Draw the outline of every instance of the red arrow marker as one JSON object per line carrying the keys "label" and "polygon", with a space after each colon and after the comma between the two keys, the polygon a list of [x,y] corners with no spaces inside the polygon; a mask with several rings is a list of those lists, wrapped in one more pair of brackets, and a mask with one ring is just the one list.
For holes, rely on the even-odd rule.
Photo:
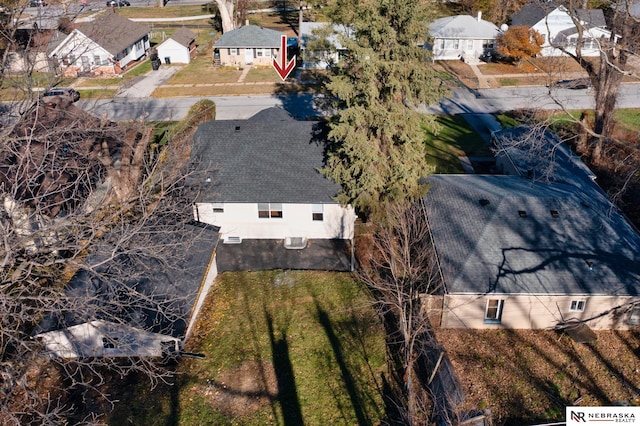
{"label": "red arrow marker", "polygon": [[280,65],[274,57],[272,64],[275,69],[280,76],[283,82],[291,72],[295,66],[296,61],[294,56],[288,63],[286,62],[287,58],[287,35],[281,35],[280,63]]}

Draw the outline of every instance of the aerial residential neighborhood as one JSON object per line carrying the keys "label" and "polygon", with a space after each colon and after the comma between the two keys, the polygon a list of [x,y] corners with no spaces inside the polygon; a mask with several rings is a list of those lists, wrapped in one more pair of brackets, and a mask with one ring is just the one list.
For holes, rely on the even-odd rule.
{"label": "aerial residential neighborhood", "polygon": [[427,2],[423,0],[199,2],[194,0],[142,1],[58,0],[2,3],[0,85],[0,186],[2,346],[0,424],[237,424],[568,425],[597,408],[619,417],[640,416],[640,73],[638,4],[622,1]]}

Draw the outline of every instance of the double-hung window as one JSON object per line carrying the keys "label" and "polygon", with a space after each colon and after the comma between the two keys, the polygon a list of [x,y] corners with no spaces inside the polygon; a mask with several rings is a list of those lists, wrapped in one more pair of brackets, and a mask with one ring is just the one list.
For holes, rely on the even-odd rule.
{"label": "double-hung window", "polygon": [[282,204],[280,203],[258,203],[258,218],[283,218]]}
{"label": "double-hung window", "polygon": [[497,324],[501,323],[501,319],[504,302],[504,300],[498,299],[487,299],[486,304],[484,322],[491,324]]}
{"label": "double-hung window", "polygon": [[323,221],[323,204],[312,204],[312,220],[315,221]]}

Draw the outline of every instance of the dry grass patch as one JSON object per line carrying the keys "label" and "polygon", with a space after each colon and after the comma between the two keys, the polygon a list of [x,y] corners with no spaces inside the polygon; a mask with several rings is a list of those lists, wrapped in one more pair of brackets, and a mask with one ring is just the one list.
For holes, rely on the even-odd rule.
{"label": "dry grass patch", "polygon": [[456,77],[460,82],[471,89],[475,89],[479,88],[479,82],[469,65],[461,61],[436,61],[433,66],[437,71],[444,72]]}
{"label": "dry grass patch", "polygon": [[[271,83],[281,82],[282,80],[278,74],[273,67],[269,66],[255,66],[250,69],[244,80],[245,83],[266,82],[273,82]],[[289,80],[295,72],[295,69],[290,75]]]}
{"label": "dry grass patch", "polygon": [[200,55],[189,64],[175,74],[166,84],[170,85],[175,84],[200,84],[231,83],[237,82],[243,70],[233,67],[224,67],[214,68],[212,64],[212,57],[209,55]]}
{"label": "dry grass patch", "polygon": [[438,329],[437,336],[450,357],[466,395],[465,408],[490,408],[494,417],[495,424],[506,425],[532,424],[537,421],[564,420],[564,406],[569,405],[610,405],[618,402],[635,405],[640,404],[640,331],[597,331],[597,341],[589,344],[578,344],[566,335],[551,331],[515,330],[462,330]]}

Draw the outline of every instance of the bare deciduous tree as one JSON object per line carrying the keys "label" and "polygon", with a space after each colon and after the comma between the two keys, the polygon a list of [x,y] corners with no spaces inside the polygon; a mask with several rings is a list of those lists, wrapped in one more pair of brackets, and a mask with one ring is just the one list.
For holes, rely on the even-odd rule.
{"label": "bare deciduous tree", "polygon": [[[183,267],[186,254],[201,234],[188,225],[194,193],[183,186],[187,175],[182,167],[182,160],[188,159],[189,127],[212,117],[206,107],[164,147],[150,145],[151,131],[141,123],[131,123],[123,127],[91,116],[61,98],[47,103],[37,102],[4,134],[0,152],[0,392],[0,424],[13,425],[64,423],[71,409],[67,399],[72,389],[98,389],[108,371],[122,377],[132,371],[146,374],[152,384],[167,377],[168,371],[155,359],[133,355],[139,342],[122,340],[124,356],[117,358],[80,356],[69,359],[48,357],[40,338],[34,338],[47,322],[53,321],[63,326],[96,320],[117,327],[125,336],[131,327],[150,333],[162,333],[158,326],[185,320],[181,305],[185,298],[178,287],[156,286],[153,281],[190,272]],[[70,278],[85,274],[82,286],[70,286]],[[96,419],[90,418],[75,423],[91,423]]]}
{"label": "bare deciduous tree", "polygon": [[428,317],[430,313],[424,298],[441,291],[441,283],[437,261],[430,235],[424,202],[421,200],[411,205],[393,204],[387,205],[384,222],[376,226],[372,237],[370,253],[360,257],[359,262],[358,276],[372,291],[381,317],[385,324],[389,348],[392,360],[392,370],[398,371],[397,377],[402,384],[405,401],[404,420],[405,424],[414,425],[426,424],[429,411],[429,397],[416,373],[420,352],[434,342]]}

